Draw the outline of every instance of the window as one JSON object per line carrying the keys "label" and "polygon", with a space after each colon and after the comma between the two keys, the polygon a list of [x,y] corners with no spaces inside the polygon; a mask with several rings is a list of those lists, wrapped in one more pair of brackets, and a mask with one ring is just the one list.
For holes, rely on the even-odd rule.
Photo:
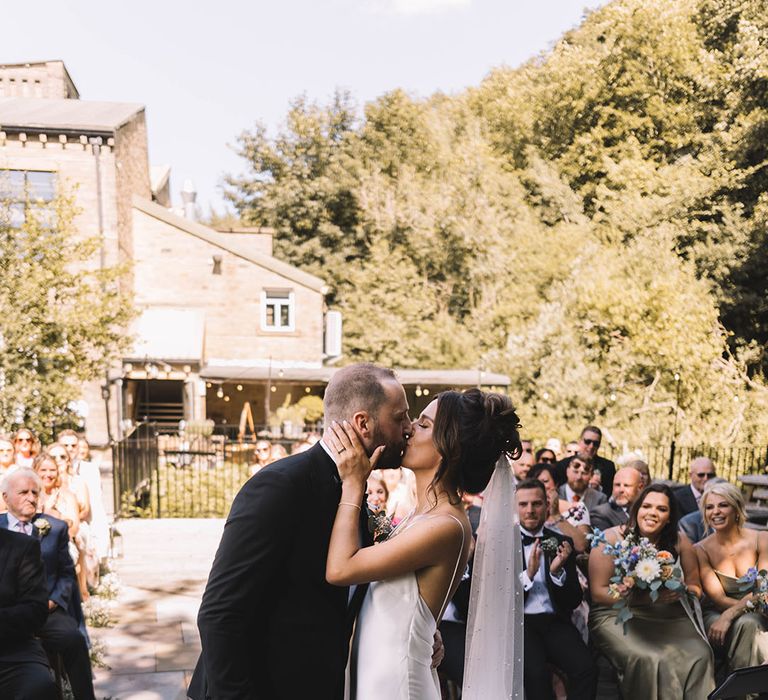
{"label": "window", "polygon": [[7,210],[8,221],[11,227],[16,228],[22,227],[31,211],[38,216],[43,224],[49,227],[53,225],[52,218],[54,214],[52,208],[48,206],[56,196],[56,174],[52,172],[12,170],[0,170],[0,207]]}
{"label": "window", "polygon": [[261,326],[262,330],[271,331],[293,331],[295,327],[294,312],[294,295],[292,291],[288,290],[283,290],[270,289],[262,291],[262,313]]}

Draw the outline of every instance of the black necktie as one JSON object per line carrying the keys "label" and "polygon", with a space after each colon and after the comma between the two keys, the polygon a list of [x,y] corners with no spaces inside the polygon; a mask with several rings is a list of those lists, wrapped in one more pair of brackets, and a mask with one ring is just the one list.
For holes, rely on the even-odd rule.
{"label": "black necktie", "polygon": [[522,542],[523,546],[533,545],[532,544],[537,541],[541,541],[542,537],[536,537],[529,535],[525,533],[521,533],[522,537]]}

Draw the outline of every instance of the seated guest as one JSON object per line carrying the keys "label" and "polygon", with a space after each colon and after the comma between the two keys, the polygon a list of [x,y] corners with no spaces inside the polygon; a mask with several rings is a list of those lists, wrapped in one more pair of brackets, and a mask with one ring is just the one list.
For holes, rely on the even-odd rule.
{"label": "seated guest", "polygon": [[[35,459],[33,466],[40,476],[45,472],[46,479],[42,479],[41,512],[59,517],[69,525],[71,538],[76,547],[76,574],[82,600],[87,600],[89,596],[87,585],[88,580],[98,580],[98,560],[95,555],[89,525],[83,518],[83,513],[90,514],[90,505],[85,506],[81,498],[85,498],[89,503],[87,486],[80,478],[67,480],[71,462],[68,451],[62,444],[54,443]],[[79,496],[72,486],[76,484],[82,488]],[[55,473],[49,469],[52,462],[56,467]]]}
{"label": "seated guest", "polygon": [[605,532],[607,542],[614,544],[627,536],[635,540],[644,537],[660,550],[669,552],[682,569],[686,586],[686,592],[666,590],[660,593],[657,601],[652,603],[647,592],[620,585],[620,592],[626,599],[633,615],[626,623],[626,634],[617,620],[618,611],[613,607],[616,601],[609,593],[610,580],[614,573],[614,559],[606,553],[602,544],[592,549],[589,560],[590,590],[593,604],[589,619],[589,627],[594,646],[606,657],[616,670],[623,700],[679,700],[683,698],[704,699],[714,688],[713,658],[711,650],[702,630],[698,628],[688,595],[699,596],[701,591],[697,561],[692,545],[677,529],[678,520],[677,505],[670,488],[662,484],[652,484],[643,490],[633,504],[627,524],[611,528]]}
{"label": "seated guest", "polygon": [[272,446],[270,442],[266,440],[258,440],[255,446],[255,455],[256,461],[249,466],[249,472],[252,476],[272,462],[271,453]]}
{"label": "seated guest", "polygon": [[543,463],[534,466],[529,473],[529,478],[538,480],[544,484],[547,497],[548,515],[546,524],[549,528],[557,530],[573,540],[575,551],[579,553],[586,552],[588,543],[586,536],[591,533],[590,515],[584,503],[571,504],[559,498],[553,472],[554,465]]}
{"label": "seated guest", "polygon": [[570,504],[579,503],[584,503],[589,511],[593,510],[596,506],[608,502],[605,494],[589,487],[588,484],[592,476],[593,468],[592,458],[588,455],[580,452],[571,459],[566,468],[566,483],[559,487],[558,494],[560,498]]}
{"label": "seated guest", "polygon": [[768,621],[759,610],[754,610],[754,598],[749,590],[743,590],[738,580],[752,567],[758,570],[768,569],[768,532],[759,532],[744,528],[746,520],[745,503],[740,490],[728,482],[707,484],[701,499],[700,509],[705,525],[712,528],[714,532],[696,545],[695,550],[698,557],[704,591],[707,597],[704,609],[704,620],[710,640],[718,656],[722,656],[728,671],[761,664],[768,660]]}
{"label": "seated guest", "polygon": [[[527,476],[533,465],[533,457],[532,453],[523,451],[517,459],[510,461],[516,481],[519,482],[527,478]],[[499,459],[507,459],[506,455],[502,455]]]}
{"label": "seated guest", "polygon": [[553,450],[546,447],[543,447],[536,451],[534,460],[535,464],[546,463],[550,464],[554,464],[557,460],[556,454]]}
{"label": "seated guest", "polygon": [[87,640],[78,628],[83,618],[72,560],[68,551],[68,535],[66,523],[49,515],[44,516],[38,512],[38,501],[41,488],[40,479],[33,470],[20,468],[5,477],[2,489],[9,513],[0,515],[0,529],[13,530],[40,539],[40,547],[47,577],[48,599],[47,604],[48,614],[39,636],[46,651],[60,653],[75,700],[95,700]]}
{"label": "seated guest", "polygon": [[0,528],[0,697],[5,699],[44,700],[55,700],[58,696],[44,649],[35,637],[47,618],[47,594],[45,582],[45,572],[40,553],[40,545],[35,539]]}
{"label": "seated guest", "polygon": [[[701,510],[697,510],[680,518],[678,526],[680,531],[684,533],[693,544],[698,543],[713,532],[712,528],[704,524],[704,520]],[[704,489],[704,493],[715,484],[722,483],[728,483],[726,479],[716,477],[707,481]]]}
{"label": "seated guest", "polygon": [[[601,489],[604,494],[612,494],[612,486],[615,473],[615,463],[597,454],[602,440],[602,431],[597,426],[586,426],[582,431],[578,444],[577,454],[585,455],[592,460],[593,469],[600,472],[601,484]],[[559,486],[567,482],[567,467],[574,456],[569,456],[557,462],[557,480]]]}
{"label": "seated guest", "polygon": [[634,459],[627,462],[624,466],[634,469],[640,473],[642,478],[642,489],[649,485],[652,481],[649,466],[643,459]]}
{"label": "seated guest", "polygon": [[[90,447],[87,441],[72,430],[63,430],[58,437],[58,444],[66,448],[70,461],[72,478],[78,478],[85,482],[88,492],[90,509],[86,519],[88,527],[91,548],[97,561],[106,557],[109,549],[109,521],[105,510],[100,470],[98,465],[90,459]],[[98,579],[98,568],[96,568],[96,580],[92,582],[95,587]]]}
{"label": "seated guest", "polygon": [[39,452],[39,444],[36,437],[32,431],[26,428],[20,428],[15,434],[13,440],[15,452],[15,462],[17,466],[26,467],[31,467],[34,458]]}
{"label": "seated guest", "polygon": [[386,509],[389,494],[386,483],[383,478],[381,471],[377,470],[373,470],[367,478],[366,500],[368,507],[372,512],[377,512],[382,509]]}
{"label": "seated guest", "polygon": [[[57,458],[46,451],[35,457],[33,468],[42,482],[38,506],[41,513],[52,516],[66,522],[70,539],[76,542],[79,535],[80,526],[79,507],[76,497],[70,490],[63,485]],[[59,451],[63,451],[62,446],[54,450],[54,455]]]}
{"label": "seated guest", "polygon": [[411,512],[416,505],[415,476],[411,470],[400,467],[396,469],[385,469],[380,471],[387,488],[389,495],[387,502],[387,515],[391,518],[393,526],[397,524]]}
{"label": "seated guest", "polygon": [[[0,434],[0,479],[11,470],[15,468],[15,458],[13,441],[10,436]],[[0,499],[0,512],[5,512],[7,509],[1,496]]]}
{"label": "seated guest", "polygon": [[595,507],[590,514],[592,525],[602,530],[618,525],[624,525],[628,520],[630,507],[642,489],[642,476],[640,472],[630,467],[622,467],[616,474],[614,478],[612,495],[608,502]]}
{"label": "seated guest", "polygon": [[6,474],[7,472],[15,467],[15,457],[13,441],[10,436],[0,434],[0,478]]}
{"label": "seated guest", "polygon": [[[517,490],[518,512],[523,543],[525,570],[521,572],[520,579],[524,592],[524,688],[526,697],[538,700],[553,699],[552,677],[547,664],[552,664],[565,674],[569,699],[594,698],[596,682],[596,670],[590,653],[570,618],[572,611],[581,603],[582,593],[577,574],[572,542],[560,533],[544,527],[547,514],[547,500],[544,485],[534,478],[518,483]],[[559,543],[557,551],[552,553],[542,548],[542,541],[553,538]]]}
{"label": "seated guest", "polygon": [[677,488],[674,493],[680,511],[681,517],[698,510],[700,501],[707,480],[716,477],[716,471],[712,460],[706,457],[697,457],[691,463],[689,468],[690,478],[690,485]]}

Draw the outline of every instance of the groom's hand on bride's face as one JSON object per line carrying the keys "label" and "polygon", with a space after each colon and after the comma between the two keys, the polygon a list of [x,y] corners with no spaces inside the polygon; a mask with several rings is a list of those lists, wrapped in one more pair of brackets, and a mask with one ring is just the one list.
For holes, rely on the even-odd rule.
{"label": "groom's hand on bride's face", "polygon": [[434,669],[440,665],[445,655],[445,650],[442,638],[439,630],[436,630],[434,636],[432,662],[431,667]]}

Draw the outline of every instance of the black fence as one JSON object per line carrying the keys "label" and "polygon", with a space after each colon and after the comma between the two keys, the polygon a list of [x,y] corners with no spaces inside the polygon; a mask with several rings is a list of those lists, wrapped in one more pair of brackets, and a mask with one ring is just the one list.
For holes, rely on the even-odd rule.
{"label": "black fence", "polygon": [[680,446],[673,442],[665,445],[647,445],[636,448],[614,449],[607,445],[602,448],[600,454],[622,464],[634,456],[647,462],[652,476],[657,479],[665,479],[687,484],[689,477],[689,465],[694,458],[701,456],[709,457],[715,465],[718,475],[735,483],[739,475],[765,473],[768,466],[768,446],[745,446],[717,447],[704,445],[694,446]]}
{"label": "black fence", "polygon": [[[162,426],[152,423],[141,424],[130,434],[113,446],[113,473],[115,512],[118,517],[225,517],[237,492],[254,471],[256,439],[232,440],[223,435],[189,436],[162,433]],[[270,439],[271,445],[282,444],[287,454],[295,440]]]}
{"label": "black fence", "polygon": [[[236,493],[251,475],[256,461],[254,438],[242,441],[234,440],[225,435],[187,436],[159,434],[156,424],[140,424],[132,433],[113,446],[114,494],[115,510],[117,517],[226,517]],[[768,446],[752,447],[679,446],[672,443],[665,445],[648,445],[635,448],[613,449],[605,445],[600,453],[620,464],[634,457],[647,461],[653,477],[687,483],[689,463],[697,456],[708,456],[713,460],[720,475],[735,483],[738,475],[766,473],[768,465]],[[271,439],[271,444],[282,444],[288,453],[295,439]]]}

